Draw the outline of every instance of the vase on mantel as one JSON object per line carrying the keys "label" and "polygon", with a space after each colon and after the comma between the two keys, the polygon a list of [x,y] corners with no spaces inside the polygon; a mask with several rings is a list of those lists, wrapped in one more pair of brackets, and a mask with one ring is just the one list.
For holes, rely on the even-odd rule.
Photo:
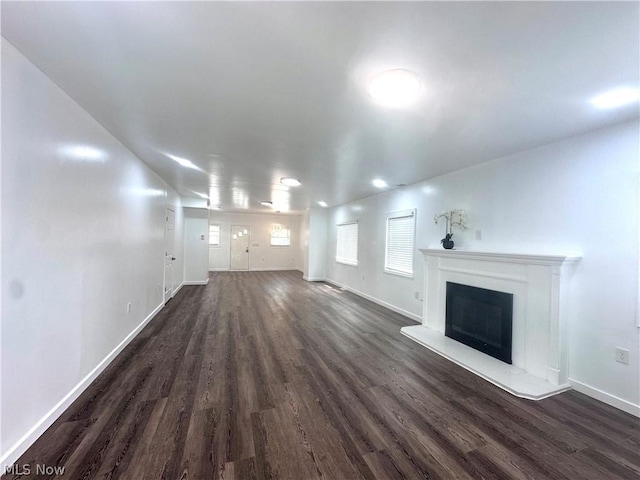
{"label": "vase on mantel", "polygon": [[443,244],[444,249],[453,249],[454,245],[454,241],[451,239],[453,235],[452,233],[447,233],[445,237],[441,240],[442,246]]}
{"label": "vase on mantel", "polygon": [[462,230],[467,230],[467,215],[464,210],[454,209],[455,210],[445,211],[435,214],[434,221],[436,225],[441,218],[445,218],[445,237],[441,241],[444,249],[454,249],[454,243],[452,239],[453,234],[452,230],[454,226]]}

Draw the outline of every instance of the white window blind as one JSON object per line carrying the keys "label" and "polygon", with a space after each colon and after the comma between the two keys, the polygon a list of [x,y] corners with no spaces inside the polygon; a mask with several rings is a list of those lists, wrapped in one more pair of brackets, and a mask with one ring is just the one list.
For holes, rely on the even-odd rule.
{"label": "white window blind", "polygon": [[388,215],[387,221],[387,231],[385,261],[385,270],[391,273],[410,276],[413,275],[413,267],[415,224],[415,210]]}
{"label": "white window blind", "polygon": [[220,244],[220,225],[209,225],[209,245],[214,246],[219,246]]}
{"label": "white window blind", "polygon": [[270,246],[290,246],[291,242],[290,237],[290,229],[280,224],[272,224]]}
{"label": "white window blind", "polygon": [[354,265],[354,266],[358,264],[358,222],[351,222],[349,223],[337,225],[337,239],[336,262]]}

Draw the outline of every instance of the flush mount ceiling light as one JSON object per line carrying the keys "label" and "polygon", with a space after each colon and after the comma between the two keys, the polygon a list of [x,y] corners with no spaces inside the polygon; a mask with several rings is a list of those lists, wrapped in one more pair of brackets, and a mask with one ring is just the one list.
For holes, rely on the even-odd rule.
{"label": "flush mount ceiling light", "polygon": [[373,185],[378,188],[384,188],[388,186],[386,182],[384,180],[380,179],[374,179],[372,182]]}
{"label": "flush mount ceiling light", "polygon": [[260,204],[267,207],[271,207],[273,206],[272,202],[268,201],[261,201]]}
{"label": "flush mount ceiling light", "polygon": [[326,202],[322,201],[318,201],[317,204],[324,208],[326,208],[328,206]]}
{"label": "flush mount ceiling light", "polygon": [[301,185],[300,181],[296,179],[287,177],[284,177],[279,180],[281,184],[286,186],[293,187]]}
{"label": "flush mount ceiling light", "polygon": [[635,88],[619,88],[604,93],[591,99],[590,103],[596,107],[602,109],[607,109],[614,108],[637,102],[640,98],[640,90]]}
{"label": "flush mount ceiling light", "polygon": [[195,170],[200,170],[200,168],[194,164],[189,160],[169,154],[167,154],[167,156],[182,166],[186,168],[197,169]]}
{"label": "flush mount ceiling light", "polygon": [[86,162],[104,162],[107,155],[104,151],[90,146],[80,145],[67,145],[60,149],[60,153],[64,156],[77,161]]}
{"label": "flush mount ceiling light", "polygon": [[421,83],[419,78],[413,73],[407,70],[399,69],[395,69],[380,73],[369,83],[368,90],[369,95],[380,104],[391,107],[404,107],[415,101],[421,89]]}

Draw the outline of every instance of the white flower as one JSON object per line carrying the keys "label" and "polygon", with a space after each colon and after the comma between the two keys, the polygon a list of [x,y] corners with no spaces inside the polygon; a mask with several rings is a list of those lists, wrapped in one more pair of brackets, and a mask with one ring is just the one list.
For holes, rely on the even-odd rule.
{"label": "white flower", "polygon": [[463,210],[456,209],[449,211],[443,211],[434,215],[434,223],[438,224],[439,219],[444,217],[446,221],[446,234],[452,234],[452,227],[456,226],[457,227],[462,230],[468,229],[467,224],[467,213]]}

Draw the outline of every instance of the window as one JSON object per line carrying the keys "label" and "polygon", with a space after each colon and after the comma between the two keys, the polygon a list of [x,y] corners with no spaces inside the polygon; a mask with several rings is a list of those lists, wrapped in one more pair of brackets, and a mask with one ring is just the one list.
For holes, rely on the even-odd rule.
{"label": "window", "polygon": [[385,262],[385,272],[406,276],[413,276],[414,239],[415,235],[415,210],[408,211],[391,214],[387,217],[387,224]]}
{"label": "window", "polygon": [[336,262],[357,266],[358,262],[357,258],[358,250],[358,222],[351,222],[349,223],[341,224],[337,225],[337,239]]}
{"label": "window", "polygon": [[209,225],[209,245],[212,246],[220,246],[220,225]]}
{"label": "window", "polygon": [[271,240],[270,242],[271,246],[290,246],[291,242],[290,235],[290,229],[280,224],[273,224],[271,231]]}

